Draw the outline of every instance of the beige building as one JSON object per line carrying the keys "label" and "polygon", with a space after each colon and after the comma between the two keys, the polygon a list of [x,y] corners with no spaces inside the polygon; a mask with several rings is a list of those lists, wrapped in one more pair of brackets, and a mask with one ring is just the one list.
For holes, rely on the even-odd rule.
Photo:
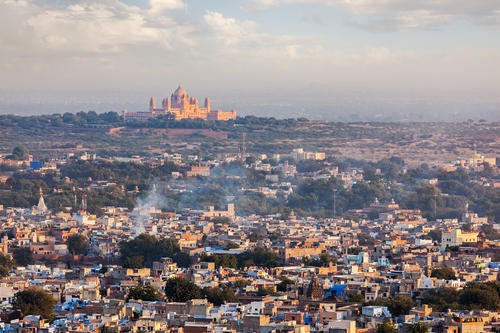
{"label": "beige building", "polygon": [[235,215],[234,204],[230,203],[231,204],[227,204],[227,209],[225,210],[215,210],[214,206],[210,206],[208,212],[203,212],[203,217],[213,217],[211,218],[220,217],[225,217],[234,218]]}
{"label": "beige building", "polygon": [[356,321],[352,320],[336,320],[338,321],[333,321],[329,323],[328,327],[329,331],[327,332],[344,333],[356,333],[357,330],[356,325]]}
{"label": "beige building", "polygon": [[229,111],[213,110],[211,109],[210,100],[207,96],[205,100],[204,107],[199,107],[199,102],[196,98],[192,97],[183,89],[182,85],[179,86],[170,98],[164,98],[162,101],[161,107],[157,107],[154,97],[151,97],[148,111],[128,112],[127,110],[123,110],[124,121],[145,121],[161,115],[172,115],[176,120],[187,119],[221,120],[236,119],[236,110]]}
{"label": "beige building", "polygon": [[461,229],[454,229],[447,232],[443,232],[442,234],[441,249],[445,249],[448,247],[459,246],[465,243],[477,243],[478,237],[478,232],[462,232]]}
{"label": "beige building", "polygon": [[484,332],[484,323],[482,317],[462,317],[455,320],[445,328],[444,332],[451,333],[480,333]]}
{"label": "beige building", "polygon": [[293,150],[291,155],[294,159],[298,161],[303,160],[323,160],[327,157],[326,156],[324,152],[308,152],[303,150],[303,148],[298,148]]}

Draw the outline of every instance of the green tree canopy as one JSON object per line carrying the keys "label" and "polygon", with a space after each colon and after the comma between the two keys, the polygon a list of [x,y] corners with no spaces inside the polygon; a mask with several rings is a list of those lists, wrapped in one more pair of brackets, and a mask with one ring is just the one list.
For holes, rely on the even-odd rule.
{"label": "green tree canopy", "polygon": [[195,284],[183,278],[179,277],[171,278],[166,282],[165,290],[165,294],[170,302],[185,302],[192,299],[197,299],[202,298],[202,290]]}
{"label": "green tree canopy", "polygon": [[304,257],[303,261],[306,266],[325,267],[329,267],[330,263],[336,264],[337,262],[337,258],[325,253],[326,254],[321,254],[319,258],[315,259],[316,258]]}
{"label": "green tree canopy", "polygon": [[13,258],[17,266],[26,266],[30,265],[34,263],[33,253],[29,247],[18,247],[20,248],[15,248],[13,251]]}
{"label": "green tree canopy", "polygon": [[276,285],[277,290],[283,292],[287,291],[288,287],[289,286],[293,286],[295,283],[291,280],[287,278],[286,278],[281,281],[281,282]]}
{"label": "green tree canopy", "polygon": [[452,280],[456,279],[456,275],[454,270],[452,267],[448,266],[443,266],[441,267],[436,267],[432,269],[431,273],[431,277],[434,277],[439,279]]}
{"label": "green tree canopy", "polygon": [[42,289],[38,288],[29,288],[25,290],[17,293],[14,298],[13,302],[13,306],[16,310],[20,312],[21,317],[28,315],[39,315],[45,319],[52,320],[54,317],[54,307],[56,303],[52,295]]}
{"label": "green tree canopy", "polygon": [[176,240],[168,238],[160,239],[152,235],[145,234],[141,234],[134,239],[129,241],[124,241],[120,243],[121,262],[124,267],[133,268],[152,267],[153,262],[165,257],[169,257],[181,267],[187,267],[191,264],[189,255],[180,251],[180,248]]}
{"label": "green tree canopy", "polygon": [[15,147],[12,152],[12,157],[17,160],[20,160],[25,158],[29,153],[28,149],[24,146],[23,145],[19,145]]}
{"label": "green tree canopy", "polygon": [[398,333],[398,331],[394,326],[394,325],[391,320],[385,319],[377,328],[377,333]]}
{"label": "green tree canopy", "polygon": [[408,314],[411,309],[417,305],[415,301],[408,297],[404,296],[397,296],[393,298],[383,299],[377,299],[373,301],[367,302],[366,305],[371,305],[386,306],[391,314],[396,317],[402,315]]}
{"label": "green tree canopy", "polygon": [[464,310],[482,310],[484,309],[496,311],[500,306],[500,282],[494,281],[490,281],[488,282],[470,282],[461,290],[456,290],[452,288],[440,288],[426,292],[423,296],[422,303],[430,305],[434,309],[438,311],[446,311],[447,309]]}
{"label": "green tree canopy", "polygon": [[226,302],[237,302],[238,300],[235,294],[233,289],[230,287],[226,287],[222,288],[218,287],[208,287],[203,289],[203,294],[206,299],[210,302],[216,306],[220,306]]}
{"label": "green tree canopy", "polygon": [[146,301],[159,301],[163,299],[162,295],[152,286],[148,284],[149,285],[142,286],[140,285],[130,288],[127,297],[127,299],[141,300]]}
{"label": "green tree canopy", "polygon": [[214,262],[217,268],[222,267],[233,268],[237,268],[237,261],[236,256],[229,254],[214,254],[208,255],[204,252],[200,257],[200,261],[209,262]]}
{"label": "green tree canopy", "polygon": [[354,294],[349,294],[349,302],[361,303],[365,301],[365,299],[363,295],[361,294],[356,294],[352,293]]}
{"label": "green tree canopy", "polygon": [[89,242],[88,238],[80,234],[75,234],[70,236],[69,236],[66,242],[68,249],[69,252],[74,255],[86,255],[89,247]]}
{"label": "green tree canopy", "polygon": [[407,331],[409,333],[428,333],[430,329],[429,325],[423,322],[417,322],[413,324],[412,324]]}
{"label": "green tree canopy", "polygon": [[269,249],[265,249],[260,247],[258,247],[250,251],[247,251],[237,255],[237,258],[239,267],[257,266],[264,267],[277,267],[280,263],[278,255],[273,251]]}
{"label": "green tree canopy", "polygon": [[500,287],[500,283],[496,282],[489,282],[483,283],[471,282],[467,284],[461,292],[459,299],[459,303],[465,306],[470,309],[484,309],[496,311],[500,305],[500,298],[499,293]]}
{"label": "green tree canopy", "polygon": [[4,277],[8,275],[10,270],[11,270],[15,267],[15,263],[12,257],[9,255],[4,254],[0,252],[0,277]]}

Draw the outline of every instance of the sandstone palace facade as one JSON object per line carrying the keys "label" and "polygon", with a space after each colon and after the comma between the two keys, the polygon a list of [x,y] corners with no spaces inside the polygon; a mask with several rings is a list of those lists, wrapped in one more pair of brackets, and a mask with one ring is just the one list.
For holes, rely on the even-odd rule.
{"label": "sandstone palace facade", "polygon": [[174,115],[176,120],[187,119],[222,120],[236,119],[236,109],[229,112],[218,110],[211,110],[210,101],[208,97],[205,100],[204,107],[200,107],[197,99],[189,96],[180,84],[179,86],[170,98],[163,98],[161,106],[157,108],[154,97],[151,97],[148,111],[128,112],[127,110],[123,110],[124,121],[145,121],[160,115]]}

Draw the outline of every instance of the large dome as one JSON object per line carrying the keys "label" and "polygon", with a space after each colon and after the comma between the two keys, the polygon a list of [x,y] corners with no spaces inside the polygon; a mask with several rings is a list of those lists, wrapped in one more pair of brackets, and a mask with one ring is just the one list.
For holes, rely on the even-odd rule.
{"label": "large dome", "polygon": [[175,91],[173,95],[176,96],[180,96],[185,95],[187,94],[185,90],[183,88],[181,84],[180,83],[178,87]]}

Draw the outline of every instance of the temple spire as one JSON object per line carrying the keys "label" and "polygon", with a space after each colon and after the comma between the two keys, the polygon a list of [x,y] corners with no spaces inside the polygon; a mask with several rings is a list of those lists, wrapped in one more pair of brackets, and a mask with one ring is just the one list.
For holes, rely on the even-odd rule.
{"label": "temple spire", "polygon": [[153,111],[155,107],[155,101],[154,97],[151,97],[149,107],[151,112],[152,111]]}
{"label": "temple spire", "polygon": [[42,212],[47,211],[47,207],[44,201],[42,188],[40,186],[40,196],[39,201],[37,207],[38,210]]}

